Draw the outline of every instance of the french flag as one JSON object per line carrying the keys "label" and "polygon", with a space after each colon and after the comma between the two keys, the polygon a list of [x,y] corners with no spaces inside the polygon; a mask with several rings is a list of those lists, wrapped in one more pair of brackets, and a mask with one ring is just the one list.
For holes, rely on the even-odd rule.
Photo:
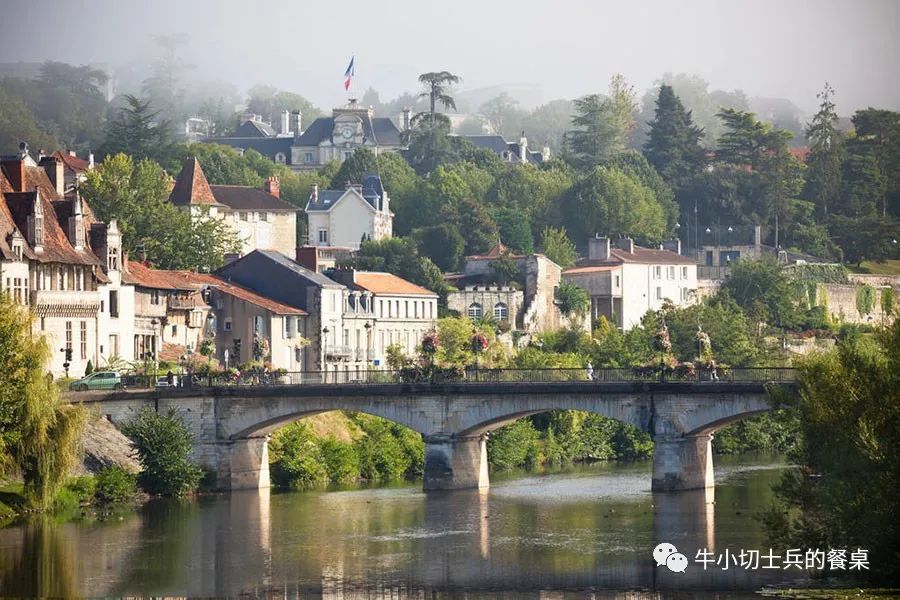
{"label": "french flag", "polygon": [[349,64],[344,74],[345,81],[344,82],[345,91],[349,91],[351,84],[352,78],[355,74],[354,66],[355,56],[352,56]]}

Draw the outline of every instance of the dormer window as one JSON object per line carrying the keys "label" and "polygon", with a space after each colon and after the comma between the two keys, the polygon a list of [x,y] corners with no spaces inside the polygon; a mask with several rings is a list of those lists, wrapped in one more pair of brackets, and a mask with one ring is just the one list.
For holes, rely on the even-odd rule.
{"label": "dormer window", "polygon": [[15,231],[12,236],[11,243],[11,248],[17,260],[21,261],[23,259],[24,249],[24,239],[18,231]]}
{"label": "dormer window", "polygon": [[44,228],[44,220],[43,209],[39,191],[36,191],[32,211],[32,215],[29,217],[30,221],[30,243],[36,252],[42,252],[43,248]]}

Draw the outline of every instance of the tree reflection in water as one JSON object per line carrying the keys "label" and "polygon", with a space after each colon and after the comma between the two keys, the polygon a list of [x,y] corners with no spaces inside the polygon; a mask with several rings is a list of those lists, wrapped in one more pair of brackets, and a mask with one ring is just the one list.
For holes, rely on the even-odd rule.
{"label": "tree reflection in water", "polygon": [[46,515],[38,515],[29,520],[21,529],[21,543],[17,554],[4,552],[0,561],[0,595],[7,597],[52,597],[69,598],[77,595],[76,573],[77,559],[70,546],[76,542],[70,537],[66,538],[60,530],[61,526]]}

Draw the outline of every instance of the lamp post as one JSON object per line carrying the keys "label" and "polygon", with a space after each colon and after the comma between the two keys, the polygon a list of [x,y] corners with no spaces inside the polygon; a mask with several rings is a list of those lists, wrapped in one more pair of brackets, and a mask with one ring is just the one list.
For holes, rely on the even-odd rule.
{"label": "lamp post", "polygon": [[368,372],[369,368],[371,359],[371,331],[373,326],[371,322],[367,321],[364,324],[364,328],[366,332],[366,369]]}
{"label": "lamp post", "polygon": [[328,369],[327,358],[327,335],[330,330],[326,325],[322,330],[322,362],[324,374],[324,382],[328,383],[327,382]]}

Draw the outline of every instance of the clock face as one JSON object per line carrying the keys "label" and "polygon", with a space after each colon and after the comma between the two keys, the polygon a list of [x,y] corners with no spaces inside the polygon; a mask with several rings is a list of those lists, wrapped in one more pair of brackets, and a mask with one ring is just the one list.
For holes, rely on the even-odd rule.
{"label": "clock face", "polygon": [[353,137],[354,132],[352,128],[350,127],[344,127],[341,132],[341,134],[345,139],[349,139]]}

